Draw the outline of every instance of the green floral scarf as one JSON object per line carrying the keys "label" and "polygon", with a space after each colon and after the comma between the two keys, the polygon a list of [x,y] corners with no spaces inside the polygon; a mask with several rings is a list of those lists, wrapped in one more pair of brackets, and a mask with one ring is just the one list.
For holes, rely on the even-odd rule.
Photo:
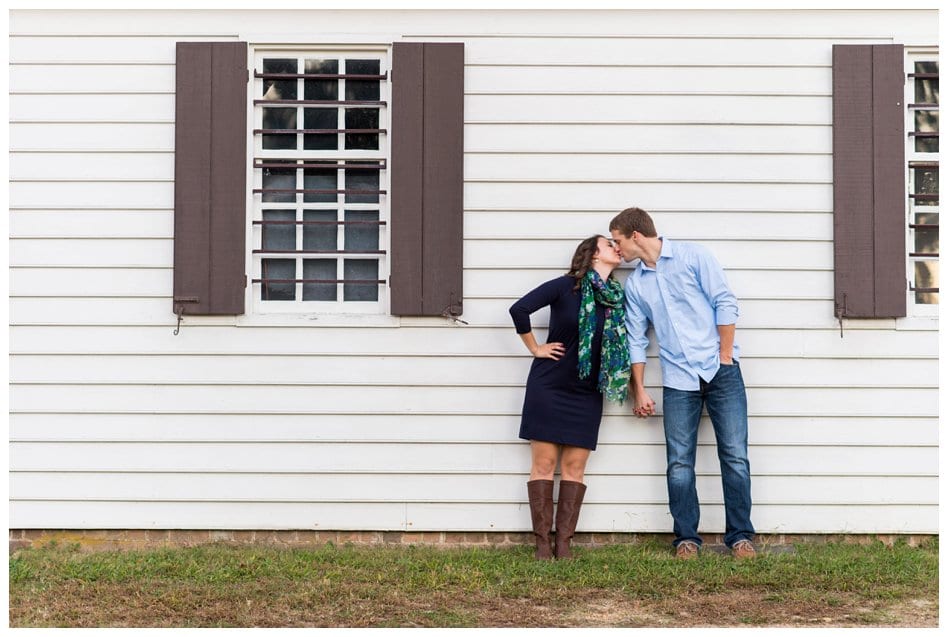
{"label": "green floral scarf", "polygon": [[588,378],[591,372],[592,348],[597,322],[596,303],[605,306],[605,314],[598,388],[610,401],[621,404],[626,400],[631,373],[631,367],[625,322],[624,292],[620,283],[611,276],[605,283],[595,270],[590,270],[581,281],[581,291],[582,295],[579,313],[579,378]]}

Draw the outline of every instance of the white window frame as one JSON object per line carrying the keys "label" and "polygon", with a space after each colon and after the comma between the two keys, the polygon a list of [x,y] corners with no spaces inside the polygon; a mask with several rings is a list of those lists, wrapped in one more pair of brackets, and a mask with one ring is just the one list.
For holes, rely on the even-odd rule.
{"label": "white window frame", "polygon": [[[249,309],[248,315],[280,320],[280,317],[322,320],[363,323],[391,322],[390,311],[390,202],[391,114],[391,40],[384,43],[340,43],[336,44],[302,43],[298,41],[291,43],[250,44],[248,48],[248,67],[250,71],[248,97],[247,217],[248,237],[246,250],[248,279],[245,304]],[[352,160],[384,158],[387,169],[380,171],[379,189],[385,192],[377,204],[346,204],[342,193],[337,197],[336,210],[378,209],[379,219],[385,223],[379,226],[379,279],[386,282],[380,285],[378,302],[342,301],[342,284],[337,284],[339,295],[338,301],[302,301],[302,284],[296,283],[297,292],[295,301],[262,301],[261,284],[252,282],[262,276],[262,257],[252,251],[261,247],[261,226],[252,222],[262,219],[262,209],[295,209],[307,206],[298,194],[296,204],[279,204],[263,203],[261,195],[252,193],[254,189],[262,187],[262,171],[253,168],[254,158],[287,158],[289,154],[298,159],[343,159]],[[264,57],[316,57],[377,58],[381,60],[380,71],[390,79],[380,82],[380,100],[386,102],[387,107],[380,108],[379,128],[389,131],[379,135],[379,151],[345,150],[342,144],[337,150],[287,151],[262,149],[262,135],[254,135],[252,130],[262,128],[262,106],[252,104],[262,93],[264,79],[252,77]],[[336,259],[340,273],[345,255],[312,256]],[[344,225],[338,227],[338,246],[343,247]],[[302,245],[302,226],[297,226],[297,248]],[[297,170],[297,188],[302,187],[303,170]],[[340,100],[344,97],[344,80],[340,80]],[[287,255],[285,258],[302,259],[301,255]],[[301,269],[296,278],[303,278]]]}
{"label": "white window frame", "polygon": [[[914,201],[908,196],[913,190],[914,173],[909,167],[912,162],[933,161],[938,162],[940,153],[920,153],[915,151],[915,138],[907,134],[915,129],[914,111],[907,106],[915,101],[915,87],[913,79],[907,76],[914,71],[915,61],[938,61],[938,48],[931,46],[906,46],[904,59],[905,85],[904,93],[905,137],[905,197],[906,275],[909,283],[906,287],[908,317],[937,317],[939,304],[921,304],[915,302],[915,292],[910,289],[914,284],[915,274],[914,263],[918,260],[927,260],[922,258],[910,257],[909,254],[915,251],[915,231],[908,226],[914,222],[915,206]],[[939,213],[939,206],[925,206],[921,212]]]}

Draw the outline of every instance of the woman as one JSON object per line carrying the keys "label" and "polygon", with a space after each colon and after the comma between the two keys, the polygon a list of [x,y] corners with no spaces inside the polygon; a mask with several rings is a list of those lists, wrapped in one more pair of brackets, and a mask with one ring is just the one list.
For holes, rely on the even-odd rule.
{"label": "woman", "polygon": [[[571,558],[570,542],[575,530],[586,487],[582,480],[590,452],[596,448],[603,404],[602,395],[619,404],[626,399],[630,374],[630,364],[626,338],[623,288],[611,274],[622,260],[611,239],[596,235],[581,242],[576,250],[568,273],[541,285],[513,304],[509,310],[518,333],[535,358],[528,377],[519,436],[531,442],[532,466],[527,487],[536,546],[535,558],[542,560]],[[545,306],[551,307],[547,343],[538,345],[532,331],[529,315]],[[558,457],[561,465],[561,477],[556,516],[555,546],[551,552],[550,536],[553,525],[553,476]]]}

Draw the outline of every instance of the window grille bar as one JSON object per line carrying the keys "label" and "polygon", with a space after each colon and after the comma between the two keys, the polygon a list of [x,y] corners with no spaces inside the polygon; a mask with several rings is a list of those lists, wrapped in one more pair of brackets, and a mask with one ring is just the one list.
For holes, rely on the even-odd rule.
{"label": "window grille bar", "polygon": [[939,224],[909,224],[909,227],[915,229],[939,229]]}
{"label": "window grille bar", "polygon": [[939,195],[938,193],[910,193],[909,197],[917,200],[930,201],[938,201]]}
{"label": "window grille bar", "polygon": [[254,220],[252,224],[259,225],[320,225],[324,226],[337,225],[370,225],[381,226],[386,225],[386,221],[302,221],[280,220]]}
{"label": "window grille bar", "polygon": [[254,134],[283,135],[312,134],[338,134],[342,133],[351,134],[387,134],[387,129],[254,129]]}
{"label": "window grille bar", "polygon": [[305,73],[301,74],[283,73],[267,73],[255,72],[254,77],[264,79],[288,80],[293,79],[345,79],[368,80],[387,80],[387,74],[375,75],[343,74],[309,74]]}
{"label": "window grille bar", "polygon": [[910,291],[915,292],[921,292],[938,293],[940,289],[936,287],[932,288],[921,288],[915,287],[910,285]]}
{"label": "window grille bar", "polygon": [[914,109],[926,109],[930,110],[939,108],[939,104],[935,103],[910,103],[907,108]]}
{"label": "window grille bar", "polygon": [[916,168],[927,168],[937,170],[939,166],[938,162],[931,162],[917,161],[919,162],[909,161],[909,167],[913,169]]}
{"label": "window grille bar", "polygon": [[939,79],[939,73],[909,73],[907,77],[909,78],[922,79]]}
{"label": "window grille bar", "polygon": [[909,257],[928,258],[938,258],[940,253],[909,253]]}
{"label": "window grille bar", "polygon": [[387,102],[374,100],[342,100],[344,101],[332,100],[275,100],[255,99],[253,105],[314,105],[337,106],[359,106],[364,107],[368,106],[381,107],[387,106]]}
{"label": "window grille bar", "polygon": [[933,138],[937,138],[940,134],[937,132],[924,132],[912,131],[907,134],[911,137]]}
{"label": "window grille bar", "polygon": [[261,278],[259,279],[252,279],[252,283],[331,283],[336,284],[341,283],[350,284],[375,285],[384,284],[385,280],[353,279],[347,279],[343,280],[335,279],[285,279]]}
{"label": "window grille bar", "polygon": [[327,255],[342,254],[355,254],[378,255],[386,254],[385,250],[276,250],[257,249],[253,250],[253,254],[323,254]]}
{"label": "window grille bar", "polygon": [[[334,162],[330,163],[306,163],[306,159],[301,163],[266,163],[280,160],[255,158],[255,162],[261,162],[254,164],[254,168],[268,168],[323,169],[356,170],[365,170],[376,171],[388,169],[384,160],[366,160],[369,161],[376,161],[379,163],[371,164],[367,163],[363,164],[338,163]],[[295,162],[298,160],[285,160]]]}
{"label": "window grille bar", "polygon": [[[318,194],[343,194],[366,195],[384,195],[388,192],[384,190],[340,189],[342,190],[318,189],[278,189],[256,188],[251,191],[255,194],[262,193],[282,193],[286,194],[291,193]],[[371,202],[352,202],[355,203],[373,203]],[[324,202],[306,202],[309,203],[326,203]]]}

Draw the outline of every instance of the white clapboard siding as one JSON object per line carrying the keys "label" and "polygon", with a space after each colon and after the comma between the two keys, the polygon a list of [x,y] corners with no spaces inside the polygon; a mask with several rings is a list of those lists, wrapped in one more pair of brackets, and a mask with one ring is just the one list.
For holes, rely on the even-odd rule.
{"label": "white clapboard siding", "polygon": [[730,182],[748,179],[795,182],[806,181],[818,183],[825,182],[831,171],[832,156],[828,154],[739,154],[723,155],[711,153],[695,154],[665,154],[577,153],[566,156],[555,154],[533,154],[527,159],[515,153],[469,153],[465,160],[465,177],[470,181],[495,180],[599,180],[637,181],[642,180],[666,180],[671,174],[683,181],[721,181]]}
{"label": "white clapboard siding", "polygon": [[[430,326],[391,328],[353,328],[291,324],[287,326],[261,325],[232,329],[233,322],[203,323],[187,316],[178,335],[166,326],[76,326],[66,322],[61,326],[13,326],[10,331],[11,354],[197,354],[217,355],[250,354],[328,355],[332,354],[442,356],[457,354],[502,355],[524,355],[524,347],[511,325],[501,328],[486,328],[443,323],[436,329]],[[938,349],[937,334],[924,330],[856,329],[847,321],[842,338],[839,329],[813,330],[744,330],[739,333],[742,350],[760,356],[813,358],[834,357],[858,358],[873,361],[880,358],[936,358]],[[648,351],[650,355],[658,355],[654,341]],[[537,330],[540,338],[545,338],[545,330]]]}
{"label": "white clapboard siding", "polygon": [[54,152],[40,153],[15,153],[10,165],[10,178],[15,180],[68,179],[72,180],[145,179],[159,179],[172,180],[174,173],[174,156],[172,151],[164,151],[81,153]]}
{"label": "white clapboard siding", "polygon": [[[683,123],[673,124],[635,123],[610,123],[606,125],[580,121],[554,124],[492,123],[468,124],[465,128],[465,151],[470,152],[489,152],[522,153],[529,157],[533,153],[663,153],[678,154],[684,152],[721,153],[831,153],[832,132],[830,124],[789,126],[753,124],[735,125]],[[17,125],[11,125],[11,145]]]}
{"label": "white clapboard siding", "polygon": [[[503,473],[520,472],[529,464],[530,447],[518,442],[483,444],[474,443],[414,445],[409,453],[392,443],[297,442],[203,443],[125,443],[80,442],[76,443],[11,443],[11,470],[16,471],[138,471],[241,472],[432,472],[461,473],[486,471]],[[752,471],[809,474],[838,462],[838,448],[832,446],[750,445],[748,453]],[[855,446],[847,449],[847,467],[855,473],[918,474],[915,468],[935,461],[938,449],[930,447],[901,447]],[[663,444],[616,444],[600,444],[595,453],[595,471],[601,473],[624,473],[634,466],[636,473],[662,474],[666,468]],[[701,471],[718,470],[718,461],[714,444],[699,444],[695,464]]]}
{"label": "white clapboard siding", "polygon": [[[336,502],[380,502],[404,500],[407,493],[409,502],[477,502],[484,499],[478,491],[485,490],[495,502],[518,503],[522,502],[526,474],[386,474],[383,480],[376,474],[304,473],[300,474],[218,473],[98,473],[18,472],[10,485],[24,500],[74,500],[93,499],[111,501],[193,500],[198,492],[205,501],[227,502],[238,492],[241,499],[254,501],[285,500]],[[918,505],[938,505],[933,489],[937,476],[859,476],[782,476],[754,475],[751,496],[756,506],[779,504],[788,501],[818,505],[845,502],[850,504],[899,503],[906,501],[905,491],[920,495]],[[591,474],[587,476],[588,494],[583,504],[622,504],[633,494],[635,502],[662,505],[667,501],[665,475],[607,475]],[[721,478],[717,475],[700,475],[696,483],[702,505],[713,506],[723,504]]]}
{"label": "white clapboard siding", "polygon": [[514,66],[505,64],[501,66],[468,64],[465,73],[465,93],[470,94],[494,94],[501,90],[508,93],[541,94],[589,93],[656,94],[670,95],[684,93],[779,95],[830,95],[833,89],[830,67],[749,67],[736,74],[732,68],[720,66],[664,66],[660,67],[579,65],[550,67],[540,66]]}
{"label": "white clapboard siding", "polygon": [[[332,442],[383,441],[407,443],[445,442],[508,442],[517,438],[521,414],[416,414],[400,415],[375,412],[364,414],[192,414],[166,410],[159,413],[73,413],[69,412],[15,413],[11,416],[10,439],[17,442],[94,441],[118,441],[141,442],[171,441],[186,442],[220,440],[225,432],[229,441],[328,441]],[[834,417],[820,416],[809,417],[783,416],[751,416],[749,423],[749,439],[752,444],[844,446],[857,438],[861,446],[892,446],[892,431],[899,431],[899,444],[905,446],[933,446],[938,444],[938,420],[933,417],[901,417],[867,418],[858,415]],[[661,418],[638,419],[628,413],[606,413],[600,431],[600,443],[660,444],[664,442]],[[704,416],[699,429],[699,441],[704,444],[713,443],[714,437],[710,421]],[[818,475],[847,475],[839,464],[817,469]],[[919,473],[937,476],[937,467],[928,467]],[[587,467],[591,473],[598,473],[595,463]],[[622,471],[634,473],[634,466]]]}
{"label": "white clapboard siding", "polygon": [[[841,328],[833,313],[831,46],[938,38],[932,11],[493,12],[235,11],[151,12],[12,12],[10,54],[11,527],[18,528],[152,528],[524,531],[530,527],[524,485],[529,471],[529,444],[517,437],[529,356],[513,329],[507,307],[538,284],[563,273],[580,238],[606,231],[613,214],[632,204],[652,210],[661,235],[705,244],[724,266],[741,307],[738,336],[747,386],[755,527],[763,533],[938,532],[938,321],[846,320]],[[293,34],[316,44],[330,32],[357,42],[361,30],[374,43],[386,32],[411,40],[465,42],[464,326],[434,318],[401,317],[382,325],[316,316],[185,317],[177,336],[172,308],[175,42],[238,41],[250,33]],[[661,417],[633,418],[629,406],[608,405],[587,474],[590,487],[578,530],[669,532]],[[720,475],[711,423],[702,418],[697,466],[703,532],[724,531]],[[660,367],[654,342],[649,346],[646,384],[662,411]],[[538,339],[545,339],[548,311],[532,316]]]}
{"label": "white clapboard siding", "polygon": [[[223,503],[196,501],[169,501],[140,504],[122,502],[16,501],[11,506],[11,518],[35,521],[36,528],[156,529],[235,529],[362,530],[367,518],[373,521],[372,530],[435,531],[522,531],[529,512],[527,504],[467,503],[349,503],[251,502],[235,500]],[[754,507],[754,527],[776,533],[907,533],[937,528],[937,506],[901,505],[838,505],[788,504]],[[672,522],[666,506],[631,503],[623,505],[585,505],[577,527],[577,531],[648,532],[669,532]],[[724,506],[703,507],[699,532],[724,532]]]}
{"label": "white clapboard siding", "polygon": [[[292,356],[137,356],[135,369],[129,370],[129,358],[121,356],[20,356],[11,361],[10,374],[20,382],[80,384],[86,382],[113,384],[175,383],[216,384],[311,384],[326,382],[363,384],[369,378],[373,384],[441,384],[462,386],[468,384],[524,384],[531,359],[524,350],[523,355],[487,358],[475,355],[444,357],[326,356],[314,357]],[[909,359],[880,361],[871,367],[858,359],[827,359],[765,358],[742,356],[740,362],[743,374],[757,386],[801,386],[884,387],[896,385],[907,387],[937,387],[938,360]],[[660,386],[660,365],[658,359],[650,358],[646,367],[646,383]],[[247,379],[247,367],[255,369],[255,379]],[[484,368],[490,368],[491,375],[483,376]]]}

